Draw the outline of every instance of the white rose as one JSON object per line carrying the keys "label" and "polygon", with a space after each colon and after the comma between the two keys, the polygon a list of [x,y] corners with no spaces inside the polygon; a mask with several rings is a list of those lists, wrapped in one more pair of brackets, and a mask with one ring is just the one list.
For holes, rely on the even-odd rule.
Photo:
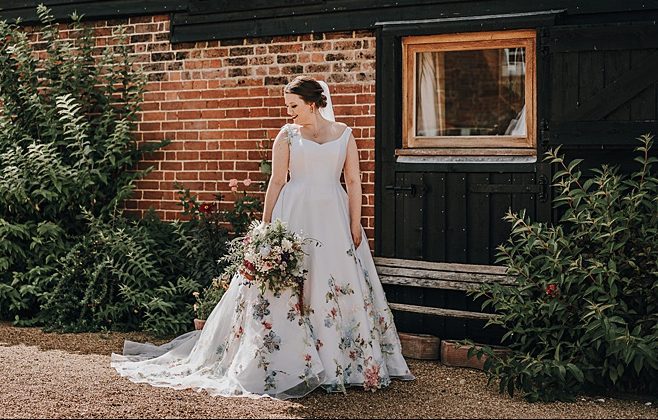
{"label": "white rose", "polygon": [[289,240],[284,238],[281,243],[283,249],[287,251],[290,251],[292,248],[292,242]]}
{"label": "white rose", "polygon": [[265,258],[269,256],[271,252],[271,249],[269,245],[265,245],[260,247],[260,253],[261,257]]}

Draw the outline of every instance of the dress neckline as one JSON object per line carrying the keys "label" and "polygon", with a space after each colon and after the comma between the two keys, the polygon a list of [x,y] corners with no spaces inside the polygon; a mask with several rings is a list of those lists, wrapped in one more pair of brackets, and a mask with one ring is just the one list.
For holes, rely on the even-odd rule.
{"label": "dress neckline", "polygon": [[322,142],[324,143],[319,143],[315,141],[306,138],[301,135],[301,130],[297,129],[299,130],[299,134],[301,139],[315,144],[319,146],[322,146],[327,144],[336,142],[342,139],[345,134],[348,131],[349,127],[348,125],[339,136],[338,138],[328,141]]}

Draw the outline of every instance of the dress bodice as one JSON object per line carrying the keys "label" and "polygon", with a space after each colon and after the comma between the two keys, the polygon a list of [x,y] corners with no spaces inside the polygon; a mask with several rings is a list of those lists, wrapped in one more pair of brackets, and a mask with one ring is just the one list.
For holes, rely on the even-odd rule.
{"label": "dress bodice", "polygon": [[338,138],[324,143],[318,143],[302,137],[298,125],[287,124],[283,129],[287,131],[290,147],[290,156],[289,160],[290,182],[295,183],[304,183],[308,185],[318,185],[339,183],[346,156],[347,144],[351,131],[350,127],[345,128]]}

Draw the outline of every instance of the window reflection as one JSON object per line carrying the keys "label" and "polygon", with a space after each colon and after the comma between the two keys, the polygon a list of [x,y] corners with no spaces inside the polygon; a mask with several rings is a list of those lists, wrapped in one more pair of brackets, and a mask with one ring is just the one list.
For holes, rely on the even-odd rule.
{"label": "window reflection", "polygon": [[526,52],[524,47],[510,48],[432,52],[420,52],[416,54],[416,135],[423,137],[450,136],[526,136],[525,80],[526,76]]}

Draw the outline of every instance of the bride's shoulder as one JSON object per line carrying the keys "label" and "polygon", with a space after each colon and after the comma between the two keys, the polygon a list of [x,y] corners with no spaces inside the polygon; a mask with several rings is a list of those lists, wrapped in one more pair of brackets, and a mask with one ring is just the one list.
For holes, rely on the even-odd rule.
{"label": "bride's shoulder", "polygon": [[340,122],[335,122],[333,128],[334,126],[334,136],[332,137],[336,137],[344,135],[347,131],[351,129],[347,124]]}
{"label": "bride's shoulder", "polygon": [[292,123],[286,123],[280,128],[280,132],[282,133],[286,133],[292,130],[293,131],[299,130],[300,128],[300,126],[296,124]]}
{"label": "bride's shoulder", "polygon": [[332,126],[332,128],[334,132],[334,134],[342,134],[348,128],[349,128],[346,123],[340,122],[334,122]]}

